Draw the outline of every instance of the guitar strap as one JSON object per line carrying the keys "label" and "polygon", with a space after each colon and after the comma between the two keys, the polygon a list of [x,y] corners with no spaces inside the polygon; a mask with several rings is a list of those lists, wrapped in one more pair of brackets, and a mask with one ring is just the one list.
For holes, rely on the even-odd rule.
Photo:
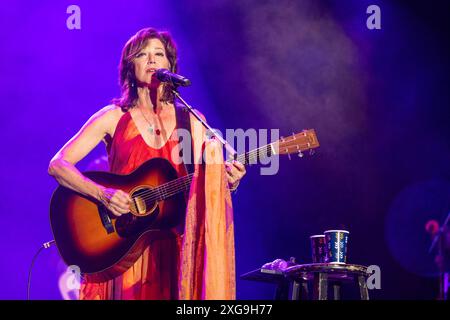
{"label": "guitar strap", "polygon": [[[176,122],[178,129],[184,129],[188,131],[190,135],[191,139],[191,152],[182,152],[185,150],[180,150],[180,156],[182,157],[183,161],[187,174],[190,174],[194,172],[194,140],[192,136],[190,118],[190,112],[185,106],[178,102],[175,102]],[[183,138],[180,134],[179,139],[180,146],[183,140]],[[188,158],[190,153],[190,159]]]}

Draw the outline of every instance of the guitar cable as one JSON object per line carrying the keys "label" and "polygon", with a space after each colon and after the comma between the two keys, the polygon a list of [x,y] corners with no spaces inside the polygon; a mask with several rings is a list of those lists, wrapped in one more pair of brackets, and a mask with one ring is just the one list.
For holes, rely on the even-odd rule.
{"label": "guitar cable", "polygon": [[55,240],[51,240],[42,244],[42,245],[35,254],[32,260],[29,271],[28,275],[27,286],[27,300],[30,300],[30,294],[31,276],[33,267],[36,259],[40,253],[43,249],[47,249],[51,247],[55,242]]}

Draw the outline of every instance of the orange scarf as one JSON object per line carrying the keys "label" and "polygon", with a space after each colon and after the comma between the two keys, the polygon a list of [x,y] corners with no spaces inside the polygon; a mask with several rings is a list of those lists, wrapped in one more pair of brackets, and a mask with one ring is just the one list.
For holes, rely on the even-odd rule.
{"label": "orange scarf", "polygon": [[227,180],[222,155],[222,150],[218,141],[211,139],[204,144],[204,157],[205,165],[196,165],[195,174],[191,186],[186,216],[185,230],[180,260],[179,286],[179,299],[185,300],[196,299],[215,300],[219,299],[230,300],[236,298],[235,270],[234,231],[232,203],[230,193],[227,187]]}

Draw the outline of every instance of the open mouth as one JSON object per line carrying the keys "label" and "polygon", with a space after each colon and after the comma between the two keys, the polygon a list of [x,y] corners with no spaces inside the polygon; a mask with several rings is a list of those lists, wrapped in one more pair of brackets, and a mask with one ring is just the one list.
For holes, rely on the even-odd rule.
{"label": "open mouth", "polygon": [[151,72],[154,72],[158,69],[152,68],[150,68],[145,71],[149,73]]}

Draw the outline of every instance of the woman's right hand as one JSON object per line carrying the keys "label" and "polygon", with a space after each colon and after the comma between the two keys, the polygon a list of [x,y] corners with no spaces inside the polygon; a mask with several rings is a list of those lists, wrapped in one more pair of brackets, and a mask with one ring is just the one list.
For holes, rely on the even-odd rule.
{"label": "woman's right hand", "polygon": [[130,207],[131,199],[128,194],[121,190],[111,188],[107,188],[103,187],[101,191],[100,200],[114,215],[118,217],[122,215],[130,212]]}

